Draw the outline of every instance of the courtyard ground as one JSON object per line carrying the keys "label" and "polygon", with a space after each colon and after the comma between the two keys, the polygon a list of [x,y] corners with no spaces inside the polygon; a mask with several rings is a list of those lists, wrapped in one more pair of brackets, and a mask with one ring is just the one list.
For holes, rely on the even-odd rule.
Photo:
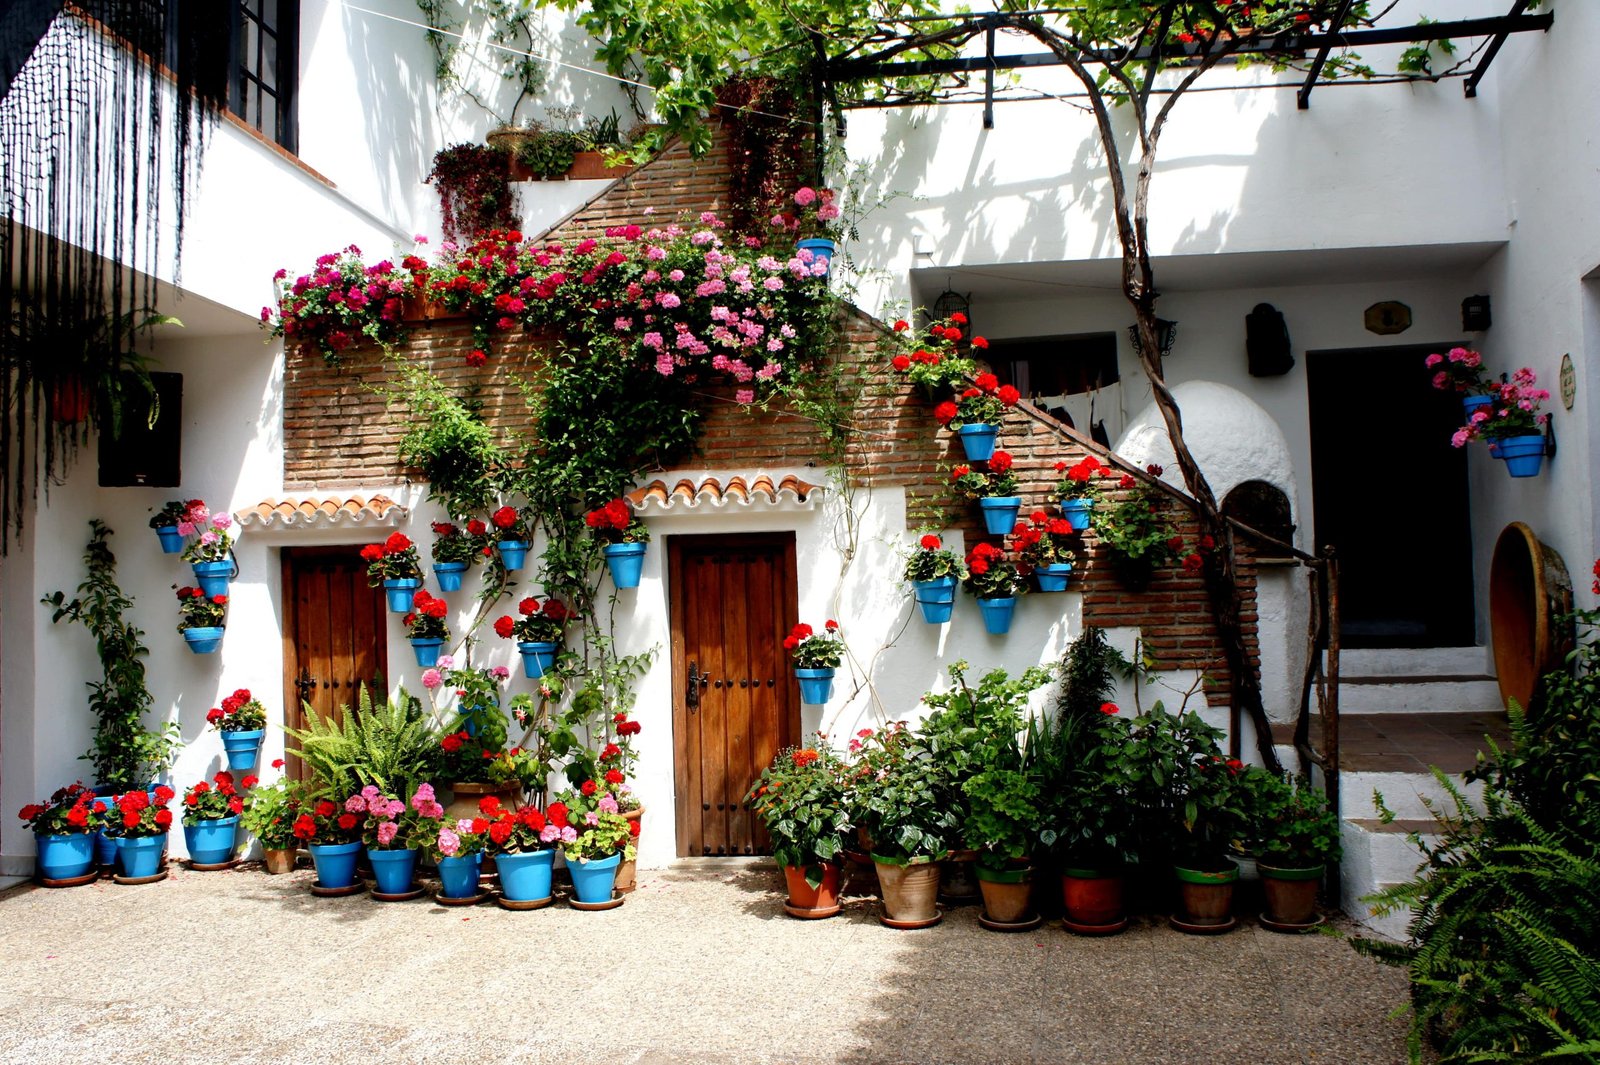
{"label": "courtyard ground", "polygon": [[165,882],[132,888],[107,882],[52,891],[23,884],[0,894],[0,1063],[29,1063],[405,1063],[670,1065],[826,1062],[869,1063],[1403,1063],[1403,1024],[1389,1015],[1405,998],[1404,975],[1361,958],[1337,935],[1275,935],[1246,920],[1230,935],[1196,939],[1143,919],[1121,936],[1097,940],[1072,937],[1055,922],[1023,935],[985,932],[971,907],[953,909],[936,929],[900,933],[878,925],[876,899],[851,896],[841,917],[809,923],[784,916],[779,875],[770,864],[722,862],[641,873],[641,887],[617,910],[585,914],[558,904],[535,912],[507,912],[490,903],[462,911],[424,900],[391,904],[310,896],[310,869],[272,878],[253,866],[209,874],[175,868]]}

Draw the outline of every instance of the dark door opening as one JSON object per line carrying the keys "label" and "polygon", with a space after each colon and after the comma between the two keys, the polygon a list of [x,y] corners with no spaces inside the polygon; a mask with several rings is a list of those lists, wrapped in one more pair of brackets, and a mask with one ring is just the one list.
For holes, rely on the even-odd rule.
{"label": "dark door opening", "polygon": [[1476,642],[1466,450],[1452,447],[1449,438],[1465,419],[1459,396],[1433,389],[1424,357],[1453,345],[1438,345],[1308,352],[1306,360],[1316,544],[1334,546],[1340,560],[1341,626],[1344,643],[1352,647],[1467,646]]}

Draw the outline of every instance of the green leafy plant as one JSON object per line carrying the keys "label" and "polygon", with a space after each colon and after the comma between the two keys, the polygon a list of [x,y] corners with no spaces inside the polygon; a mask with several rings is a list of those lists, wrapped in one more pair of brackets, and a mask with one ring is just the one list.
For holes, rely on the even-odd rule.
{"label": "green leafy plant", "polygon": [[935,395],[975,376],[978,368],[971,351],[987,349],[989,343],[981,336],[966,337],[964,333],[969,320],[965,314],[957,312],[931,323],[924,334],[918,336],[904,319],[896,320],[892,328],[898,350],[890,357],[890,367],[930,395]]}
{"label": "green leafy plant", "polygon": [[918,548],[907,558],[904,574],[906,580],[913,582],[935,580],[952,575],[960,580],[969,576],[965,561],[954,552],[942,546],[942,540],[936,534],[928,533],[920,538]]}
{"label": "green leafy plant", "polygon": [[96,723],[93,747],[82,758],[93,763],[98,782],[119,792],[144,785],[170,765],[179,740],[177,723],[167,722],[153,729],[144,726],[144,716],[154,704],[146,684],[144,633],[126,617],[135,604],[116,582],[116,560],[107,543],[113,531],[98,519],[90,520],[91,536],[83,557],[88,574],[70,602],[58,590],[40,601],[53,608],[52,623],[66,619],[83,625],[94,638],[102,678],[88,682],[90,710]]}
{"label": "green leafy plant", "polygon": [[878,730],[863,729],[854,740],[852,820],[869,834],[873,854],[897,861],[933,860],[943,855],[958,839],[959,815],[949,804],[945,772],[925,747],[917,743],[903,721]]}
{"label": "green leafy plant", "polygon": [[240,784],[236,784],[232,773],[226,769],[215,773],[210,782],[202,780],[186,789],[183,800],[183,824],[191,826],[210,820],[216,820],[242,814],[245,808],[245,798],[240,792],[240,786],[247,792],[255,785],[257,778],[253,775],[246,776]]}
{"label": "green leafy plant", "polygon": [[956,495],[971,500],[995,497],[1015,496],[1018,491],[1018,481],[1012,470],[1013,458],[1009,452],[996,449],[988,461],[986,470],[978,470],[967,464],[957,464],[950,469],[950,488]]}
{"label": "green leafy plant", "polygon": [[[1181,552],[1182,542],[1166,513],[1169,502],[1158,488],[1124,473],[1116,486],[1126,493],[1120,501],[1106,505],[1103,501],[1092,513],[1091,524],[1101,544],[1111,555],[1114,566],[1126,584],[1137,589],[1147,584],[1156,569],[1174,562]],[[1147,469],[1152,477],[1160,476],[1161,467],[1153,465]]]}
{"label": "green leafy plant", "polygon": [[209,596],[199,587],[183,586],[175,589],[180,611],[180,621],[176,628],[180,633],[193,628],[211,628],[224,626],[228,598],[226,594]]}
{"label": "green leafy plant", "polygon": [[1246,826],[1245,795],[1236,781],[1245,768],[1238,760],[1224,758],[1220,747],[1223,731],[1205,722],[1196,712],[1168,713],[1159,701],[1147,714],[1134,718],[1127,743],[1111,756],[1113,771],[1121,778],[1134,818],[1134,844],[1141,861],[1155,866],[1170,860],[1201,870],[1225,868],[1228,854]]}
{"label": "green leafy plant", "polygon": [[774,860],[781,866],[802,867],[808,883],[814,888],[822,882],[821,863],[836,861],[843,852],[845,835],[852,829],[846,779],[847,767],[827,744],[825,737],[815,736],[805,748],[784,748],[752,784],[742,802],[760,817],[772,841]]}
{"label": "green leafy plant", "polygon": [[1059,707],[1055,715],[1039,721],[1029,742],[1038,766],[1044,802],[1040,840],[1066,868],[1101,871],[1117,868],[1139,860],[1132,793],[1131,762],[1123,757],[1131,741],[1132,721],[1119,715],[1116,704],[1104,701],[1092,717],[1080,716]]}
{"label": "green leafy plant", "polygon": [[964,589],[979,599],[1009,598],[1027,592],[1027,585],[1015,562],[1009,558],[1003,548],[981,541],[966,555],[965,566],[968,572],[962,583]]}
{"label": "green leafy plant", "polygon": [[814,631],[811,625],[803,622],[796,624],[783,642],[784,649],[789,653],[796,668],[805,669],[838,668],[845,650],[838,623],[830,618],[820,633]]}
{"label": "green leafy plant", "polygon": [[356,707],[345,705],[337,718],[324,719],[305,703],[306,729],[284,728],[297,752],[325,792],[343,799],[370,784],[389,794],[409,793],[430,774],[437,746],[436,730],[424,713],[421,702],[402,689],[396,699],[375,705],[365,684],[360,685]]}
{"label": "green leafy plant", "polygon": [[1251,814],[1247,839],[1251,849],[1262,863],[1280,868],[1310,868],[1338,860],[1341,853],[1339,820],[1329,808],[1326,795],[1303,778],[1255,770],[1246,773],[1242,784],[1247,794],[1245,803]]}
{"label": "green leafy plant", "polygon": [[[295,847],[297,841],[293,831],[294,823],[306,801],[306,789],[301,785],[285,776],[270,785],[259,785],[249,791],[241,818],[241,826],[258,840],[264,848],[279,850]],[[282,770],[284,761],[280,759],[274,761],[274,768]]]}
{"label": "green leafy plant", "polygon": [[569,130],[536,128],[532,133],[517,149],[517,160],[540,179],[551,179],[561,177],[571,169],[579,152],[592,150],[593,141],[582,132]]}

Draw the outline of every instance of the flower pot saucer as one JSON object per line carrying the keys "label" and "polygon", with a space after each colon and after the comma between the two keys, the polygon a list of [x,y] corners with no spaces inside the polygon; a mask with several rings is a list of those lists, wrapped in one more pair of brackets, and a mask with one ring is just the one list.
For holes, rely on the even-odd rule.
{"label": "flower pot saucer", "polygon": [[1063,917],[1063,926],[1069,931],[1079,935],[1088,936],[1106,936],[1119,933],[1126,929],[1129,923],[1127,918],[1123,918],[1115,922],[1099,925],[1082,924]]}
{"label": "flower pot saucer", "polygon": [[230,870],[239,864],[239,859],[235,858],[221,863],[200,863],[189,860],[184,860],[187,867],[192,871],[203,872]]}
{"label": "flower pot saucer", "polygon": [[64,888],[78,886],[93,882],[101,876],[97,870],[91,871],[76,877],[58,879],[39,877],[35,880],[40,886],[48,888]]}
{"label": "flower pot saucer", "polygon": [[1003,922],[994,920],[988,917],[986,913],[980,912],[977,919],[979,924],[986,929],[1003,933],[1026,932],[1040,927],[1043,919],[1040,915],[1035,914],[1030,918],[1015,922]]}
{"label": "flower pot saucer", "polygon": [[783,908],[791,917],[807,920],[823,919],[834,916],[841,912],[842,906],[837,903],[828,907],[815,907],[811,908],[794,906],[786,902]]}
{"label": "flower pot saucer", "polygon": [[155,874],[144,877],[128,877],[121,875],[113,875],[114,882],[120,885],[129,886],[136,886],[155,883],[167,879],[170,870],[164,868]]}
{"label": "flower pot saucer", "polygon": [[386,893],[372,890],[368,893],[372,899],[379,902],[400,902],[413,900],[422,897],[426,891],[418,884],[414,882],[409,890],[398,893]]}
{"label": "flower pot saucer", "polygon": [[879,922],[889,928],[900,930],[916,930],[934,926],[941,922],[944,914],[940,912],[930,919],[912,921],[892,919],[885,914],[879,914]]}
{"label": "flower pot saucer", "polygon": [[444,906],[461,907],[467,907],[475,905],[491,897],[493,892],[486,890],[481,890],[473,895],[458,897],[446,896],[441,891],[434,893],[434,898],[437,903]]}
{"label": "flower pot saucer", "polygon": [[512,900],[505,898],[503,894],[495,894],[495,901],[501,908],[513,911],[525,911],[541,909],[550,906],[553,901],[553,894],[542,899],[526,900]]}
{"label": "flower pot saucer", "polygon": [[623,904],[627,900],[621,893],[614,890],[612,898],[606,902],[596,903],[587,903],[578,901],[575,897],[569,898],[568,902],[571,908],[588,912],[595,912],[613,909]]}
{"label": "flower pot saucer", "polygon": [[323,886],[320,881],[314,881],[309,888],[313,896],[323,898],[334,898],[351,896],[362,893],[367,890],[365,883],[358,881],[345,887],[333,888]]}
{"label": "flower pot saucer", "polygon": [[1228,932],[1237,926],[1237,918],[1230,915],[1225,921],[1213,924],[1196,924],[1183,921],[1176,915],[1171,915],[1169,919],[1169,925],[1178,931],[1193,935],[1216,935]]}
{"label": "flower pot saucer", "polygon": [[938,904],[947,907],[972,905],[981,902],[981,893],[976,891],[969,895],[950,895],[940,890],[937,896]]}
{"label": "flower pot saucer", "polygon": [[1313,920],[1303,923],[1278,922],[1270,919],[1265,914],[1261,914],[1258,919],[1261,926],[1274,932],[1288,934],[1298,934],[1312,930],[1324,924],[1325,916],[1321,914],[1316,914]]}

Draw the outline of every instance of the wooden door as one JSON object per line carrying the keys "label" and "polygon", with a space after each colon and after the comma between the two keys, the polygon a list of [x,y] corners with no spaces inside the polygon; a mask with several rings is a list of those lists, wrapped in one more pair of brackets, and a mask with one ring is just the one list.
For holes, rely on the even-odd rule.
{"label": "wooden door", "polygon": [[[792,534],[670,537],[668,543],[673,671],[677,838],[679,856],[769,854],[771,845],[763,829],[741,802],[753,779],[783,747],[797,743],[800,734],[799,701],[782,641],[796,618],[795,542]],[[688,685],[691,669],[698,681],[692,694]]]}
{"label": "wooden door", "polygon": [[[343,706],[356,704],[360,685],[365,682],[375,699],[385,699],[387,614],[383,589],[368,587],[365,564],[359,557],[357,545],[283,549],[284,631],[284,689],[285,721],[291,727],[304,728],[306,702],[324,719],[340,716]],[[305,772],[298,757],[289,757],[291,777],[299,780]]]}

